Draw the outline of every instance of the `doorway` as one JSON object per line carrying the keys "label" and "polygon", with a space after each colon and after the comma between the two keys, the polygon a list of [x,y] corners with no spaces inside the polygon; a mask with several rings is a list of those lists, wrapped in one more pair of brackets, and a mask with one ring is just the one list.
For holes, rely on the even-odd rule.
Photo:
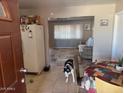
{"label": "doorway", "polygon": [[114,31],[113,35],[114,33],[113,37],[113,41],[112,54],[112,59],[114,60],[118,60],[118,57],[120,60],[123,56],[123,11],[120,12],[115,15],[115,22],[114,27]]}

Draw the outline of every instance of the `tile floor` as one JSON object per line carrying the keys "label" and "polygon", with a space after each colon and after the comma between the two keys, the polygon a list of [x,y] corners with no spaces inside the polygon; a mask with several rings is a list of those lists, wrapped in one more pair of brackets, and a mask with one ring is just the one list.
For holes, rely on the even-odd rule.
{"label": "tile floor", "polygon": [[54,49],[49,49],[51,50],[50,55],[50,57],[51,63],[56,64],[58,66],[63,66],[65,61],[70,58],[73,59],[75,55],[76,56],[79,55],[78,49],[76,48],[56,48]]}
{"label": "tile floor", "polygon": [[63,67],[61,66],[52,66],[50,71],[48,72],[42,72],[41,75],[27,75],[26,78],[27,89],[27,93],[78,93],[79,87],[77,84],[72,82],[71,77],[70,78],[69,82],[67,83],[65,83],[65,79],[63,71]]}

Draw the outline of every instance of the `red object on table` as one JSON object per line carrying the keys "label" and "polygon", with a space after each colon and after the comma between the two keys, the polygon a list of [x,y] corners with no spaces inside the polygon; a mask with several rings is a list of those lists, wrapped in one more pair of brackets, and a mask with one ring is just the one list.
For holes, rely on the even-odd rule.
{"label": "red object on table", "polygon": [[91,87],[88,91],[88,93],[96,93],[96,89],[92,88]]}

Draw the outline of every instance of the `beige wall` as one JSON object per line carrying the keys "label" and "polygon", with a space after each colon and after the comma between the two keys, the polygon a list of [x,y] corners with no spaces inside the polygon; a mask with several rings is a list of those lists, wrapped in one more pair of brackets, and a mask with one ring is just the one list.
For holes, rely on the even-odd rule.
{"label": "beige wall", "polygon": [[37,15],[37,13],[38,15],[37,10],[33,9],[20,9],[20,13],[21,17],[23,15]]}
{"label": "beige wall", "polygon": [[117,0],[116,5],[116,12],[122,11],[123,9],[123,0]]}
{"label": "beige wall", "polygon": [[[47,21],[48,17],[62,18],[66,17],[70,17],[87,16],[93,16],[95,17],[94,24],[94,30],[93,35],[95,43],[94,42],[93,55],[93,61],[101,59],[111,59],[112,42],[113,27],[113,23],[115,11],[115,4],[103,4],[97,5],[93,4],[95,5],[91,5],[75,6],[71,7],[57,8],[52,8],[40,10],[38,10],[40,16],[41,15],[43,19],[44,17],[45,32],[46,40],[47,56],[49,53],[49,49],[48,51],[49,47],[48,48],[49,44],[48,42],[49,40],[48,35],[49,37],[48,30],[48,25]],[[109,25],[105,27],[100,26],[100,20],[103,19],[108,19],[109,21]],[[53,14],[55,15],[50,15],[51,12],[55,13]],[[49,60],[49,58],[46,59]]]}
{"label": "beige wall", "polygon": [[[93,55],[93,61],[101,59],[105,60],[110,59],[111,59],[112,41],[113,27],[113,23],[115,11],[115,4],[106,4],[102,5],[94,5],[78,6],[68,7],[62,8],[52,9],[47,12],[45,16],[45,17],[49,17],[50,16],[50,12],[52,12],[55,14],[51,16],[57,18],[69,17],[88,16],[95,16],[94,26],[94,30],[93,35],[95,43],[94,42]],[[100,19],[108,19],[109,21],[109,25],[105,27],[102,27],[98,24],[100,24]],[[48,40],[48,39],[49,38],[45,39]],[[44,15],[44,14],[40,14],[43,15]],[[44,12],[45,13],[45,9]]]}

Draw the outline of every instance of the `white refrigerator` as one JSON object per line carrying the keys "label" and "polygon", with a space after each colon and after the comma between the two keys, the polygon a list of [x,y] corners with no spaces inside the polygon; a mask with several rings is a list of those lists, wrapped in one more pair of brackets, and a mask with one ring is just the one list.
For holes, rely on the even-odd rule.
{"label": "white refrigerator", "polygon": [[22,46],[23,54],[24,66],[27,70],[27,72],[34,73],[35,73],[39,74],[43,69],[45,65],[45,54],[44,39],[44,33],[43,26],[41,25],[31,24],[33,25],[21,25],[21,30]]}

